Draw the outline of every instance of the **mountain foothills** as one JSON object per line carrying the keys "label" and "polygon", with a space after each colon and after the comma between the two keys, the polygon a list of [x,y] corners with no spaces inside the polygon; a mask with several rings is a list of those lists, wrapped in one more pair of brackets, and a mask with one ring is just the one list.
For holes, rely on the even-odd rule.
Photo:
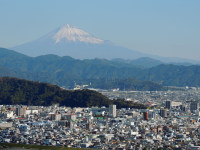
{"label": "mountain foothills", "polygon": [[95,91],[87,90],[66,90],[59,87],[55,85],[53,85],[46,83],[35,82],[31,81],[14,78],[4,77],[5,78],[0,78],[0,103],[3,104],[13,105],[14,104],[35,105],[46,106],[59,103],[61,106],[74,107],[89,107],[96,106],[100,107],[103,106],[107,106],[111,104],[118,104],[116,105],[120,108],[132,107],[130,108],[146,108],[144,105],[136,103],[131,102],[127,102],[121,99],[122,100],[110,100],[106,97],[99,93]]}
{"label": "mountain foothills", "polygon": [[[161,62],[153,60],[154,64],[153,67],[149,66],[139,66],[135,63],[127,62],[119,60],[93,59],[78,60],[67,56],[62,57],[54,55],[47,55],[36,57],[30,57],[16,52],[8,49],[0,48],[0,76],[10,76],[15,77],[22,78],[35,81],[46,82],[54,84],[68,88],[74,87],[75,82],[80,85],[87,84],[95,88],[107,88],[105,89],[119,88],[122,90],[163,90],[163,87],[160,85],[169,86],[200,86],[200,66],[196,65],[186,66],[181,65],[165,64],[158,64]],[[143,60],[147,60],[147,64],[151,64],[150,61],[152,59],[143,58]]]}
{"label": "mountain foothills", "polygon": [[[112,61],[117,62],[132,64],[132,65],[143,68],[149,68],[163,64],[163,62],[158,60],[147,57],[143,57],[133,60],[126,60],[118,58],[119,59],[112,59]],[[186,65],[188,64],[181,63],[180,64]]]}
{"label": "mountain foothills", "polygon": [[[73,88],[75,83],[80,84],[88,84],[92,86],[90,87],[97,88],[101,88],[106,89],[117,88],[129,90],[163,90],[163,87],[161,85],[151,82],[145,81],[140,81],[132,78],[130,74],[134,73],[134,70],[140,69],[131,64],[122,63],[118,62],[114,62],[103,59],[85,60],[77,60],[70,57],[64,56],[66,57],[61,57],[54,55],[39,56],[34,58],[26,56],[22,54],[14,52],[15,51],[7,50],[2,48],[0,54],[0,65],[4,66],[5,68],[9,68],[7,76],[11,76],[28,79],[30,80],[46,82],[69,88]],[[6,76],[6,73],[0,74],[2,76]],[[130,80],[126,78],[130,76]]]}

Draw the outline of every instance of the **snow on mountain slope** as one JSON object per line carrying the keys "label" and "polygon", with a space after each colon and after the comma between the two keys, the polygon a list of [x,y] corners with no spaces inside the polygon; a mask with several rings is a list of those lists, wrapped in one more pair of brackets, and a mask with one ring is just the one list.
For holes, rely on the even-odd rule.
{"label": "snow on mountain slope", "polygon": [[68,24],[64,26],[60,28],[60,29],[53,37],[53,39],[57,42],[55,43],[59,43],[62,39],[66,39],[66,40],[75,42],[78,41],[83,42],[96,44],[100,44],[104,42],[103,40],[93,37],[91,35],[84,31],[74,27],[72,27]]}
{"label": "snow on mountain slope", "polygon": [[108,59],[118,58],[129,59],[135,59],[141,57],[148,57],[151,55],[141,53],[139,52],[128,49],[121,46],[118,46],[109,41],[105,41],[101,39],[99,39],[84,31],[75,27],[73,27],[67,24],[51,32],[36,40],[20,45],[10,48],[12,49],[23,54],[34,57],[37,56],[49,54],[54,54],[60,56],[70,56],[74,58],[81,59],[103,58]]}

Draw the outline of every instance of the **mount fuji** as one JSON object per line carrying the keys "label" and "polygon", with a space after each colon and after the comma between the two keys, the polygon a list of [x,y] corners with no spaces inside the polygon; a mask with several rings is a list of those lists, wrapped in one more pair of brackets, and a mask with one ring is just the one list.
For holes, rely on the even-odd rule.
{"label": "mount fuji", "polygon": [[99,39],[84,31],[68,24],[60,27],[36,40],[20,45],[11,48],[11,49],[23,54],[33,57],[44,55],[52,54],[60,56],[70,56],[76,59],[92,59],[97,58],[110,59],[114,59],[118,58],[122,59],[131,60],[143,57],[148,57],[159,60],[166,63],[186,63],[184,62],[195,64],[200,64],[199,61],[182,58],[172,57],[164,57],[143,53],[126,48],[115,44],[110,41]]}
{"label": "mount fuji", "polygon": [[106,58],[105,59],[121,58],[124,59],[134,59],[142,57],[150,57],[150,55],[131,50],[127,48],[121,47],[123,46],[118,46],[109,41],[107,41],[97,38],[86,32],[82,30],[67,24],[53,31],[34,41],[23,44],[12,48],[14,50],[20,53],[30,56],[34,57],[42,55],[50,54],[54,54],[60,56],[70,56],[74,58],[81,59]]}

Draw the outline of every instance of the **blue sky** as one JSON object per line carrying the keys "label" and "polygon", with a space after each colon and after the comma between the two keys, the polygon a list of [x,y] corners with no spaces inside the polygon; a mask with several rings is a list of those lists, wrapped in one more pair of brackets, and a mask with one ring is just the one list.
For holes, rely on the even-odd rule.
{"label": "blue sky", "polygon": [[78,27],[95,36],[104,40],[109,40],[119,45],[133,49],[141,52],[159,55],[160,56],[180,57],[200,60],[200,8],[199,10],[200,0],[169,0],[165,1],[157,0],[128,0],[124,1],[120,0],[103,0],[99,1],[95,0],[44,0],[14,0],[12,1],[0,0],[0,47],[10,47],[30,41],[31,41],[53,30],[62,25],[67,24]]}

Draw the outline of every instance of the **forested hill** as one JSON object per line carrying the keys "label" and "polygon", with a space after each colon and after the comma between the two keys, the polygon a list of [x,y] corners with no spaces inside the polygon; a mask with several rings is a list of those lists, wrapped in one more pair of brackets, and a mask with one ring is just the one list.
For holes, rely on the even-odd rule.
{"label": "forested hill", "polygon": [[130,103],[131,102],[125,102],[122,100],[109,100],[108,98],[101,94],[95,91],[87,90],[66,90],[59,87],[55,85],[53,85],[46,83],[35,82],[31,81],[14,78],[4,77],[5,78],[0,78],[0,104],[14,104],[35,105],[40,105],[47,106],[53,104],[58,103],[62,106],[77,107],[84,107],[99,106],[99,107],[103,106],[107,106],[111,104],[117,104],[118,108],[124,107],[145,108],[143,105]]}
{"label": "forested hill", "polygon": [[[29,57],[11,50],[0,48],[0,76],[10,76],[35,81],[46,82],[57,85],[62,87],[63,86],[67,88],[74,88],[74,83],[79,81],[79,84],[90,84],[91,82],[92,87],[99,88],[108,88],[106,89],[117,88],[131,90],[163,90],[163,87],[160,85],[169,86],[200,86],[200,65],[186,66],[167,64],[162,64],[149,68],[142,67],[136,66],[136,63],[133,64],[120,61],[112,61],[104,59],[80,60],[74,59],[67,56],[61,57],[54,55],[48,55],[36,57]],[[150,59],[142,59],[143,62],[145,60],[149,65],[151,61],[154,64],[159,64],[159,62],[156,62]],[[138,64],[141,64],[141,58],[140,60]],[[152,81],[150,82],[142,82],[144,81]]]}
{"label": "forested hill", "polygon": [[7,76],[27,79],[28,80],[45,82],[68,88],[73,88],[76,81],[79,84],[90,84],[91,82],[91,87],[96,88],[101,88],[108,89],[117,88],[129,90],[148,90],[152,91],[159,90],[163,90],[163,87],[156,83],[150,82],[145,82],[134,79],[134,75],[136,74],[140,76],[142,71],[143,70],[131,64],[124,63],[120,62],[116,62],[103,59],[83,60],[78,60],[67,56],[61,57],[54,55],[48,55],[36,57],[29,57],[11,50],[0,48],[0,65],[8,70],[4,71],[0,70],[0,77]]}

